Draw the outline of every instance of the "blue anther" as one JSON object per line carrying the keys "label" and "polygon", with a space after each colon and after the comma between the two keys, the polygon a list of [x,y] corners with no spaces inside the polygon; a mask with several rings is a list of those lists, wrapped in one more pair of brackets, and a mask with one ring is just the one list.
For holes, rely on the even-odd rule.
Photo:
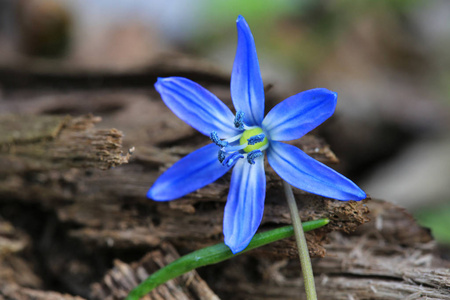
{"label": "blue anther", "polygon": [[257,143],[262,142],[264,140],[265,136],[263,133],[250,137],[251,138],[247,139],[248,143],[248,145],[253,145]]}
{"label": "blue anther", "polygon": [[210,135],[210,138],[214,144],[215,143],[218,146],[222,148],[228,146],[228,142],[220,140],[216,131],[212,131]]}
{"label": "blue anther", "polygon": [[240,130],[244,130],[244,125],[243,121],[244,117],[244,112],[242,111],[237,111],[234,121],[234,126]]}
{"label": "blue anther", "polygon": [[224,159],[225,161],[226,156],[224,151],[220,150],[219,149],[218,155],[218,159],[220,163],[223,163]]}
{"label": "blue anther", "polygon": [[263,155],[262,151],[260,150],[253,150],[247,154],[247,160],[249,164],[255,164],[255,159]]}
{"label": "blue anther", "polygon": [[238,152],[234,152],[227,157],[225,159],[222,164],[224,165],[222,166],[232,167],[239,159],[244,157],[243,155]]}

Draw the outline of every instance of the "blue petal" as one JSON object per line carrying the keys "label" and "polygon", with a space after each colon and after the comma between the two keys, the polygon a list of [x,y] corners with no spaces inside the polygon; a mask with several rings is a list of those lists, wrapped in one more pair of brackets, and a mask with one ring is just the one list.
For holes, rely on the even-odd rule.
{"label": "blue petal", "polygon": [[218,159],[218,147],[214,144],[210,144],[191,153],[177,162],[157,179],[153,185],[149,190],[147,194],[148,198],[158,201],[166,201],[175,199],[183,196],[213,182],[225,174],[230,168],[221,165]]}
{"label": "blue petal", "polygon": [[242,159],[236,164],[232,174],[230,188],[224,214],[223,228],[225,239],[225,243],[231,250],[235,254],[246,248],[252,238],[260,225],[263,215],[266,183],[264,169],[264,160],[262,156],[255,160],[255,165],[250,165],[247,161]]}
{"label": "blue petal", "polygon": [[332,115],[336,107],[337,97],[336,93],[323,88],[318,88],[299,93],[288,98],[274,107],[266,116],[262,123],[264,129],[269,135],[271,140],[282,141],[297,139],[301,137],[319,125]]}
{"label": "blue petal", "polygon": [[239,16],[237,20],[238,41],[235,59],[231,76],[231,95],[236,111],[244,111],[244,123],[251,126],[260,126],[264,116],[264,90],[254,40],[248,24],[242,16]]}
{"label": "blue petal", "polygon": [[234,126],[234,116],[230,109],[213,94],[198,84],[185,78],[179,77],[168,77],[166,78],[159,78],[155,84],[155,88],[160,94],[165,104],[182,120],[200,132],[208,136],[212,131],[216,131],[222,139],[236,135],[238,132]]}
{"label": "blue petal", "polygon": [[366,194],[356,184],[327,166],[315,160],[296,147],[279,142],[271,141],[271,144],[267,152],[268,156],[268,162],[281,178],[293,186],[308,192],[335,199],[342,200],[357,200],[366,199]]}

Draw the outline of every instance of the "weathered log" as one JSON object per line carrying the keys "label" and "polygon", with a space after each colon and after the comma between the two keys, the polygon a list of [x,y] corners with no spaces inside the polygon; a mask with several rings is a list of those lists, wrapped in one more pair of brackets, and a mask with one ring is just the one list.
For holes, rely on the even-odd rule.
{"label": "weathered log", "polygon": [[[164,63],[133,74],[99,74],[67,71],[58,74],[58,69],[38,69],[0,72],[0,80],[6,91],[0,102],[1,136],[0,153],[0,212],[15,224],[31,223],[23,229],[31,232],[30,227],[40,228],[38,235],[29,234],[32,245],[46,273],[46,281],[57,281],[59,289],[85,297],[96,295],[116,297],[125,291],[119,283],[108,285],[101,279],[116,258],[128,262],[147,253],[165,253],[160,245],[169,241],[181,254],[222,241],[222,215],[229,185],[229,174],[210,185],[178,200],[167,203],[156,203],[145,198],[146,192],[159,175],[177,160],[209,141],[173,115],[151,86],[155,76],[180,75],[196,79],[231,106],[227,78],[201,64],[191,63],[181,72],[177,61],[172,70]],[[434,254],[430,236],[400,209],[373,201],[361,202],[339,202],[294,190],[303,221],[328,216],[332,221],[326,228],[307,234],[311,255],[325,258],[314,260],[320,295],[325,299],[400,299],[394,297],[417,297],[421,283],[429,298],[439,294],[445,299],[448,287],[446,270],[434,268],[447,266],[448,262],[440,261]],[[201,276],[219,296],[225,299],[282,299],[297,298],[302,292],[297,260],[295,246],[293,239],[286,239],[221,264],[198,270]],[[266,171],[267,183],[266,207],[260,231],[291,223],[278,176],[268,167]],[[311,136],[292,142],[314,158],[330,165],[338,160],[324,142]],[[91,127],[98,119],[94,117],[66,117],[67,113],[78,116],[91,113],[102,117],[101,127],[120,129],[124,133],[123,144],[125,149],[135,147],[133,156],[122,155],[121,135],[118,131]],[[106,274],[106,278],[125,275],[119,270],[135,270],[133,265],[125,265],[116,260],[116,270]],[[268,109],[284,98],[271,91],[265,99]],[[27,284],[11,278],[0,290],[6,296],[6,290]],[[30,273],[43,278],[43,272],[33,272],[32,263],[26,258],[21,258],[29,264]],[[368,207],[373,212],[371,225],[358,227],[368,221]],[[129,163],[107,170],[102,170],[125,162],[129,159]],[[103,89],[96,89],[96,83],[105,82]],[[91,292],[88,284],[99,282]],[[36,290],[46,288],[35,283]],[[353,235],[342,234],[357,229]],[[430,265],[420,265],[430,260]],[[389,261],[389,269],[383,261]]]}
{"label": "weathered log", "polygon": [[[106,146],[100,141],[97,146],[90,144],[93,135],[88,128],[84,135],[76,132],[79,137],[75,140],[70,126],[66,129],[56,121],[54,126],[42,126],[46,131],[41,136],[50,136],[51,141],[42,148],[51,150],[38,152],[49,156],[40,156],[18,171],[12,171],[0,188],[0,196],[38,203],[55,211],[61,222],[78,225],[68,231],[69,236],[79,239],[89,247],[110,247],[126,249],[137,247],[155,247],[163,240],[168,240],[177,246],[195,249],[221,241],[223,209],[229,184],[229,175],[206,187],[179,200],[168,203],[156,203],[145,198],[146,191],[154,180],[171,164],[208,141],[184,123],[172,117],[171,113],[161,101],[143,101],[140,97],[124,96],[119,104],[125,116],[116,115],[122,128],[134,128],[124,137],[132,140],[127,143],[136,148],[133,159],[128,165],[108,171],[90,169],[88,175],[84,169],[104,152],[102,148],[115,147],[112,163],[107,160],[103,168],[127,160],[128,156],[121,156],[121,150],[117,143],[105,139]],[[330,216],[334,229],[350,231],[367,220],[364,216],[367,210],[363,203],[334,201],[295,190],[303,198],[299,203],[303,220]],[[289,213],[284,203],[279,178],[267,167],[268,187],[263,227],[271,227],[275,224],[290,224]],[[326,163],[335,163],[337,159],[324,142],[311,136],[306,136],[294,143],[307,153]],[[284,246],[263,251],[268,255],[296,255],[293,241],[286,241]],[[323,255],[324,251],[319,242],[325,237],[324,233],[309,236],[312,256]],[[14,144],[5,151],[6,162],[28,154],[25,150],[10,150],[20,146]],[[77,105],[89,105],[89,96],[76,100]],[[131,115],[136,109],[149,112],[153,118],[143,114]],[[48,104],[36,102],[35,107],[42,106],[48,110]],[[54,102],[72,106],[74,101]],[[141,122],[140,128],[133,125],[137,121]],[[61,159],[60,155],[67,155],[67,159]],[[24,143],[27,150],[31,143]],[[134,105],[138,106],[134,109],[128,108]],[[109,131],[107,137],[114,135]],[[146,134],[149,139],[142,139]],[[46,160],[52,165],[45,165]],[[54,139],[48,131],[53,132]],[[59,165],[61,161],[67,165]],[[99,161],[105,161],[101,156]],[[88,120],[97,120],[92,117]]]}
{"label": "weathered log", "polygon": [[[114,132],[95,129],[91,124],[98,118],[92,117],[28,117],[37,119],[45,118],[47,126],[27,126],[35,131],[42,127],[43,132],[21,140],[17,137],[6,140],[0,154],[4,162],[20,161],[19,167],[4,168],[0,191],[1,205],[23,206],[37,204],[45,211],[50,210],[57,215],[54,226],[65,224],[63,234],[67,240],[55,240],[44,256],[50,258],[45,262],[51,274],[56,277],[72,292],[87,296],[87,289],[82,291],[80,276],[93,280],[99,270],[89,269],[89,262],[81,262],[77,255],[87,255],[92,252],[107,252],[111,249],[130,251],[156,248],[165,239],[178,247],[193,250],[222,241],[222,218],[229,182],[229,175],[206,187],[179,200],[168,203],[157,203],[146,199],[145,194],[152,182],[169,166],[182,156],[209,141],[175,118],[161,101],[148,101],[140,95],[95,94],[91,96],[76,94],[33,99],[33,111],[24,103],[22,107],[7,101],[0,103],[11,112],[41,114],[66,111],[65,106],[80,112],[87,107],[92,107],[89,101],[109,102],[104,98],[111,96],[116,107],[120,107],[120,111],[114,111],[115,117],[103,116],[106,126],[117,126],[126,130],[124,143],[137,148],[129,164],[106,171],[98,169],[108,167],[117,162],[124,162],[129,157],[121,155],[120,136]],[[303,197],[298,203],[305,220],[327,216],[333,219],[331,230],[337,229],[350,231],[366,221],[367,209],[363,203],[334,201],[295,190],[296,195]],[[280,181],[273,171],[267,168],[268,192],[262,230],[275,226],[290,223],[289,215],[281,189]],[[308,135],[295,143],[309,154],[326,163],[338,162],[334,155],[323,141]],[[287,240],[254,252],[255,256],[276,257],[295,256],[296,250],[293,240]],[[311,255],[321,256],[325,253],[321,243],[326,235],[326,230],[308,235]],[[68,250],[73,239],[78,240],[83,253],[74,253]],[[90,143],[95,131],[104,140],[97,145]],[[67,265],[84,265],[69,272],[59,261]],[[106,162],[97,160],[108,148]],[[74,149],[74,151],[55,151],[56,145],[61,149]],[[33,151],[38,145],[43,150]],[[15,128],[16,132],[28,131]],[[2,117],[9,120],[15,116]],[[3,122],[11,127],[11,122]]]}
{"label": "weathered log", "polygon": [[[0,119],[0,198],[4,206],[10,197],[19,196],[20,201],[25,199],[20,197],[22,191],[26,190],[31,198],[33,193],[39,194],[42,189],[28,190],[26,176],[36,176],[32,180],[42,183],[55,172],[66,171],[72,168],[94,168],[105,169],[127,162],[129,155],[122,155],[121,133],[115,129],[107,130],[94,129],[94,124],[99,122],[100,118],[89,115],[77,118],[52,116],[46,116],[2,115]],[[0,299],[67,299],[76,300],[81,298],[49,291],[38,290],[44,288],[44,282],[34,271],[36,264],[26,258],[32,250],[32,239],[25,233],[0,217]]]}
{"label": "weathered log", "polygon": [[[435,245],[428,231],[420,227],[409,214],[402,209],[386,202],[372,200],[368,204],[371,211],[370,216],[372,220],[358,228],[355,232],[348,234],[337,232],[330,234],[325,248],[327,253],[325,257],[313,259],[313,266],[316,278],[316,284],[319,299],[369,299],[373,300],[406,299],[450,299],[450,262],[440,259],[435,253]],[[302,282],[299,275],[297,260],[287,260],[259,259],[259,276],[254,276],[252,281],[233,281],[235,273],[245,272],[245,268],[239,268],[227,276],[220,277],[219,282],[215,282],[215,290],[224,300],[229,298],[238,299],[305,299]],[[233,282],[233,290],[228,289]],[[240,261],[244,266],[246,261]]]}
{"label": "weathered log", "polygon": [[0,176],[6,177],[10,174],[15,175],[21,175],[25,172],[48,171],[60,169],[65,170],[72,168],[91,168],[108,169],[127,162],[129,156],[123,156],[121,146],[122,133],[115,129],[105,130],[93,129],[95,123],[100,122],[101,118],[88,115],[76,118],[71,117],[20,115],[5,115],[0,117]]}

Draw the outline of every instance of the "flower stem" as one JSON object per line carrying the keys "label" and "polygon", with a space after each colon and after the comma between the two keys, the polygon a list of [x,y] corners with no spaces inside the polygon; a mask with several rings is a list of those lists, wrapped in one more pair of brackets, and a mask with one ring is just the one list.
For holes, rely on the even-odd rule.
{"label": "flower stem", "polygon": [[[193,252],[181,257],[154,273],[145,280],[130,292],[125,300],[135,300],[139,299],[148,293],[153,289],[169,280],[181,275],[192,270],[203,266],[220,262],[259,247],[284,238],[290,237],[294,234],[294,230],[292,226],[286,226],[256,234],[246,248],[242,251],[234,255],[229,248],[229,247],[222,243],[207,247]],[[310,231],[324,226],[329,223],[329,219],[318,219],[301,224],[304,231]]]}
{"label": "flower stem", "polygon": [[306,240],[300,217],[299,215],[297,206],[291,186],[286,181],[282,180],[286,197],[288,204],[292,221],[292,224],[297,245],[304,282],[307,300],[317,300],[317,296],[316,292],[313,272],[310,258]]}

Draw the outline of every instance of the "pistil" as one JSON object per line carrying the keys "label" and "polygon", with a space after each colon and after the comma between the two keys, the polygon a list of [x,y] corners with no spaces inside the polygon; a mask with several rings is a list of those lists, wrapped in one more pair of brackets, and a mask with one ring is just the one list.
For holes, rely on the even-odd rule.
{"label": "pistil", "polygon": [[240,139],[240,143],[241,145],[247,143],[248,143],[248,146],[243,149],[246,153],[256,150],[260,149],[268,144],[268,141],[266,136],[263,131],[261,127],[257,127],[252,129],[244,131]]}

